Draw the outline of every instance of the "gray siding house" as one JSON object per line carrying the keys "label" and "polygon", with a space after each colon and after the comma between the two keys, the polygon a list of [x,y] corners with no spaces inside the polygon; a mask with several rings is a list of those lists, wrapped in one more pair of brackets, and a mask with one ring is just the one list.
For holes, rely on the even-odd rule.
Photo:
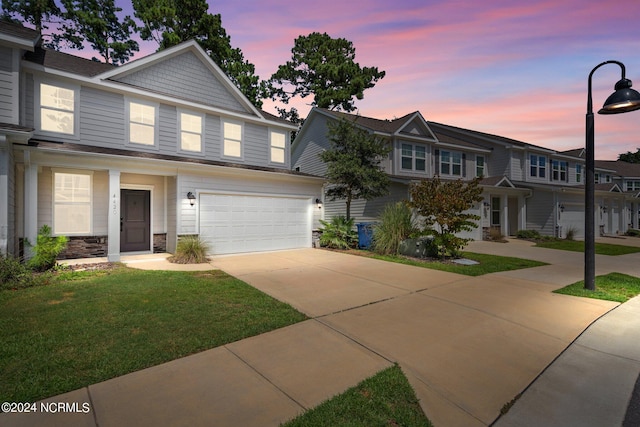
{"label": "gray siding house", "polygon": [[[331,148],[327,135],[329,122],[346,119],[387,141],[393,150],[383,164],[392,181],[389,195],[372,201],[359,200],[352,203],[352,215],[358,222],[375,220],[385,204],[409,198],[409,187],[412,182],[436,176],[446,179],[470,180],[478,176],[482,176],[483,201],[471,210],[481,217],[478,228],[464,236],[478,240],[486,237],[493,228],[503,235],[515,235],[519,229],[537,230],[544,235],[566,236],[569,231],[579,238],[584,236],[584,161],[582,150],[560,152],[504,137],[427,121],[418,111],[389,121],[315,108],[310,113],[292,145],[292,163],[296,170],[320,176],[325,175],[326,167],[317,155],[322,151]],[[598,162],[596,175],[597,233],[614,235],[623,233],[630,228],[638,228],[640,181],[640,166],[621,162]],[[325,201],[325,216],[345,215],[344,201]]]}
{"label": "gray siding house", "polygon": [[311,246],[312,230],[322,216],[316,200],[321,197],[323,179],[291,170],[289,134],[296,127],[254,107],[193,40],[118,67],[40,48],[38,33],[18,25],[0,22],[0,252],[18,255],[24,251],[24,238],[34,241],[41,225],[50,225],[56,235],[67,235],[71,240],[64,257],[106,256],[116,262],[122,254],[174,251],[180,235],[197,235],[210,244],[212,254],[263,251]]}

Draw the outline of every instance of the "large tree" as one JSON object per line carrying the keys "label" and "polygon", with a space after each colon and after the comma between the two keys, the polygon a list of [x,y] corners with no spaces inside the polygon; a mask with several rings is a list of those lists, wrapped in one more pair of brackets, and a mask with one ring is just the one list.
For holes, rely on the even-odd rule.
{"label": "large tree", "polygon": [[61,26],[61,33],[53,37],[55,41],[68,43],[69,47],[80,50],[84,48],[84,43],[88,42],[95,51],[99,53],[103,62],[110,63],[117,65],[125,63],[139,48],[138,43],[131,39],[131,33],[137,28],[131,16],[126,16],[121,20],[117,15],[123,9],[116,6],[114,0],[61,0],[66,10],[63,16],[67,19]]}
{"label": "large tree", "polygon": [[15,17],[19,17],[18,22],[22,21],[32,25],[45,37],[48,42],[51,35],[45,33],[51,23],[59,21],[62,13],[60,9],[56,4],[54,0],[2,0],[3,19],[9,21],[16,21]]}
{"label": "large tree", "polygon": [[376,136],[359,127],[354,123],[343,118],[338,122],[329,124],[328,136],[331,147],[320,154],[321,160],[327,164],[326,178],[329,184],[327,196],[331,200],[346,199],[346,219],[350,220],[351,204],[354,199],[361,199],[370,200],[388,194],[389,179],[381,164],[382,160],[388,156],[391,148],[383,139]]}
{"label": "large tree", "polygon": [[457,256],[461,249],[472,239],[466,239],[456,236],[456,232],[469,231],[478,226],[477,222],[481,217],[467,211],[475,204],[482,200],[482,189],[479,184],[480,177],[466,182],[461,179],[453,181],[443,181],[437,176],[431,179],[425,179],[411,186],[410,191],[411,199],[408,203],[410,207],[414,208],[420,215],[426,230],[435,237],[435,242],[438,247],[440,256],[452,255]]}
{"label": "large tree", "polygon": [[627,152],[619,155],[618,160],[631,163],[640,163],[640,149],[639,147],[635,153],[634,153],[630,151]]}
{"label": "large tree", "polygon": [[261,108],[265,89],[265,83],[260,81],[259,76],[255,75],[255,66],[244,58],[242,51],[238,48],[233,48],[230,39],[222,25],[221,15],[208,13],[208,3],[204,0],[132,0],[135,16],[143,22],[140,33],[143,40],[155,40],[159,46],[158,51],[191,39],[196,40],[203,49],[212,59],[229,77],[240,90],[256,107]]}
{"label": "large tree", "polygon": [[[355,110],[354,99],[362,99],[364,90],[372,87],[385,76],[385,71],[378,71],[378,67],[361,67],[355,60],[355,48],[351,42],[343,38],[331,38],[328,34],[315,32],[305,36],[300,36],[295,39],[291,60],[280,66],[272,76],[269,82],[271,86],[271,99],[287,104],[295,97],[305,98],[313,94],[312,105],[333,110],[350,112]],[[279,109],[281,115],[286,117],[287,113],[285,109]]]}

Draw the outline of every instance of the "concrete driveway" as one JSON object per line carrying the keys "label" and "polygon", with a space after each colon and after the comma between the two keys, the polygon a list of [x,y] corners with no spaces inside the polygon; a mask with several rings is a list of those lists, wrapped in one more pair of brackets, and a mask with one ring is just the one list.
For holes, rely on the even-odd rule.
{"label": "concrete driveway", "polygon": [[479,277],[471,277],[321,250],[301,250],[214,258],[214,265],[307,314],[317,322],[350,339],[390,362],[398,362],[407,374],[420,399],[424,410],[435,425],[458,426],[487,426],[497,418],[502,407],[525,389],[587,326],[617,305],[616,303],[565,296],[551,293],[563,281],[579,272],[564,268],[556,271],[545,271],[540,282],[537,271],[546,267],[524,270],[517,274],[498,273]]}

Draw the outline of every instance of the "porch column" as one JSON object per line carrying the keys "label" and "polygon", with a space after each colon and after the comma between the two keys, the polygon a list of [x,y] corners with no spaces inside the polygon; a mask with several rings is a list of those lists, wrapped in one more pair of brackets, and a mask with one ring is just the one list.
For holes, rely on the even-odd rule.
{"label": "porch column", "polygon": [[[30,152],[25,150],[24,155],[24,238],[28,240],[33,246],[37,243],[38,222],[38,165],[32,163],[30,157]],[[31,248],[25,244],[24,249],[25,259],[30,259],[32,256]]]}
{"label": "porch column", "polygon": [[9,159],[9,145],[6,139],[5,135],[0,135],[0,255],[6,255],[8,252],[9,226]]}
{"label": "porch column", "polygon": [[509,236],[509,216],[508,199],[508,195],[500,195],[500,204],[502,212],[501,213],[501,231],[500,231],[503,236]]}
{"label": "porch column", "polygon": [[116,170],[109,170],[109,192],[108,215],[108,261],[113,262],[120,262],[120,228],[121,218],[120,191],[120,171]]}

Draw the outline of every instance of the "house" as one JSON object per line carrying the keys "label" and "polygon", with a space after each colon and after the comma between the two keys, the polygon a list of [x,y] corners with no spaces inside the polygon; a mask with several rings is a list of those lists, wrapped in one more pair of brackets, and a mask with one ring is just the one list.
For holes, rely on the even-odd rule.
{"label": "house", "polygon": [[[503,235],[515,235],[519,229],[536,230],[544,235],[566,236],[569,231],[578,237],[584,236],[584,154],[579,150],[560,152],[504,137],[428,121],[417,111],[392,120],[382,120],[323,109],[313,108],[292,145],[292,163],[297,170],[320,176],[325,174],[326,168],[317,155],[331,146],[327,134],[329,122],[345,119],[389,142],[392,151],[382,164],[392,182],[389,195],[372,201],[359,200],[352,203],[352,216],[358,221],[374,221],[385,204],[409,198],[409,187],[412,182],[437,175],[444,179],[458,179],[468,180],[482,176],[483,201],[470,210],[481,217],[478,229],[463,235],[477,240],[487,237],[491,230],[497,230]],[[640,176],[640,172],[623,170],[608,163],[599,162],[596,171],[601,178],[596,186],[596,199],[600,215],[596,226],[600,234],[618,234],[638,225],[638,200],[633,177]],[[325,200],[325,216],[344,214],[344,202]]]}
{"label": "house", "polygon": [[15,24],[0,22],[0,253],[19,255],[25,250],[24,239],[34,242],[40,226],[50,225],[55,235],[67,235],[71,240],[63,257],[107,256],[110,261],[118,261],[122,254],[174,251],[181,235],[198,235],[209,244],[213,254],[261,251],[311,246],[312,230],[322,216],[316,200],[321,196],[323,179],[291,170],[289,133],[297,127],[254,107],[193,40],[117,67],[42,48],[39,33]]}

